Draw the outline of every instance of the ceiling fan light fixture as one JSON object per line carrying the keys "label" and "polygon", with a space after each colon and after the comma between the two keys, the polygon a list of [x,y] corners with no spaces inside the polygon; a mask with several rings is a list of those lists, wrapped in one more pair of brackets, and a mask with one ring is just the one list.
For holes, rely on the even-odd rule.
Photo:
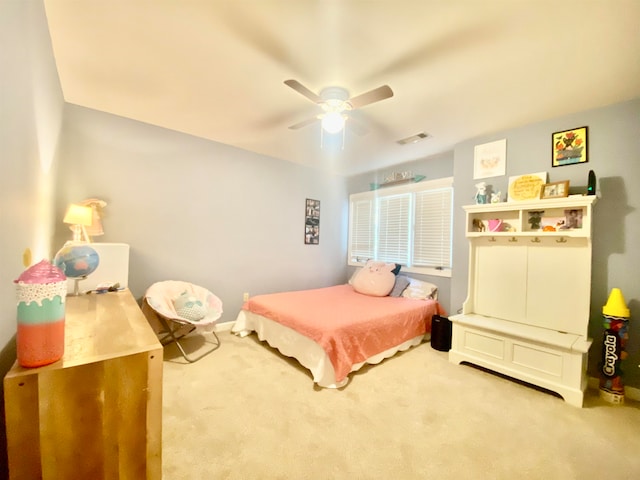
{"label": "ceiling fan light fixture", "polygon": [[338,111],[342,111],[347,109],[349,105],[342,100],[338,99],[329,99],[324,102],[321,106],[324,110],[329,111],[335,110]]}
{"label": "ceiling fan light fixture", "polygon": [[296,130],[321,120],[321,133],[326,132],[330,134],[336,134],[342,131],[344,137],[344,129],[348,114],[352,110],[392,97],[394,93],[387,84],[351,98],[348,91],[342,87],[332,86],[322,89],[318,95],[296,80],[290,79],[283,82],[288,86],[316,104],[322,109],[323,113],[305,121],[299,122],[289,127],[289,129]]}
{"label": "ceiling fan light fixture", "polygon": [[330,134],[335,134],[339,132],[344,128],[346,117],[345,115],[338,111],[333,111],[327,113],[322,116],[321,122],[323,130]]}

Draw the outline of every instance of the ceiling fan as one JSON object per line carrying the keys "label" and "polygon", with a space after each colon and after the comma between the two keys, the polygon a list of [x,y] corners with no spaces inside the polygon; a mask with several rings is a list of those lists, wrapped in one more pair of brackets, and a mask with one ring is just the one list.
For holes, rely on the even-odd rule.
{"label": "ceiling fan", "polygon": [[296,80],[291,79],[284,81],[284,83],[321,107],[323,112],[313,117],[290,126],[289,129],[296,130],[314,123],[320,121],[324,131],[331,134],[340,132],[344,127],[346,121],[349,117],[348,112],[379,101],[389,98],[393,96],[393,92],[387,84],[362,94],[350,98],[348,91],[341,87],[334,86],[326,87],[317,94],[306,87]]}

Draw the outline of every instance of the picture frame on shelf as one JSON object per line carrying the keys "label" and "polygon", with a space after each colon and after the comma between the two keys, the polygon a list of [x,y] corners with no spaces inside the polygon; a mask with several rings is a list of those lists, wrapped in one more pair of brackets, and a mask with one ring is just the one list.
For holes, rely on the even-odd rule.
{"label": "picture frame on shelf", "polygon": [[564,211],[565,217],[564,224],[560,228],[564,230],[567,229],[578,229],[582,228],[583,217],[583,213],[582,209],[568,209]]}
{"label": "picture frame on shelf", "polygon": [[541,187],[540,192],[540,199],[561,198],[567,197],[569,193],[569,180],[554,182],[545,184]]}
{"label": "picture frame on shelf", "polygon": [[569,165],[584,163],[588,162],[588,127],[584,126],[568,130],[556,132],[552,133],[552,167],[564,166]]}

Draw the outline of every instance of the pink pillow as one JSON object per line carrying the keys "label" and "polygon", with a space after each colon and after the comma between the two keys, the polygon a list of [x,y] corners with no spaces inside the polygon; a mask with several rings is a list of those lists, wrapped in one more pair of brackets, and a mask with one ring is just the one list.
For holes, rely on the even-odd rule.
{"label": "pink pillow", "polygon": [[366,264],[355,277],[352,281],[352,285],[357,292],[362,294],[374,296],[388,296],[395,284],[395,277],[393,270],[397,266],[393,263],[375,262],[370,260]]}

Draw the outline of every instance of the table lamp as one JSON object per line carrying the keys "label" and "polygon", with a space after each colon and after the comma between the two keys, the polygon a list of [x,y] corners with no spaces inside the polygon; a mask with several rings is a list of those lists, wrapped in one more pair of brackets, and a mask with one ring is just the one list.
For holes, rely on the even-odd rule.
{"label": "table lamp", "polygon": [[70,204],[64,217],[63,222],[70,225],[73,232],[73,237],[72,242],[76,243],[91,242],[86,231],[86,226],[90,226],[92,223],[92,208],[89,206],[83,206],[75,204]]}

